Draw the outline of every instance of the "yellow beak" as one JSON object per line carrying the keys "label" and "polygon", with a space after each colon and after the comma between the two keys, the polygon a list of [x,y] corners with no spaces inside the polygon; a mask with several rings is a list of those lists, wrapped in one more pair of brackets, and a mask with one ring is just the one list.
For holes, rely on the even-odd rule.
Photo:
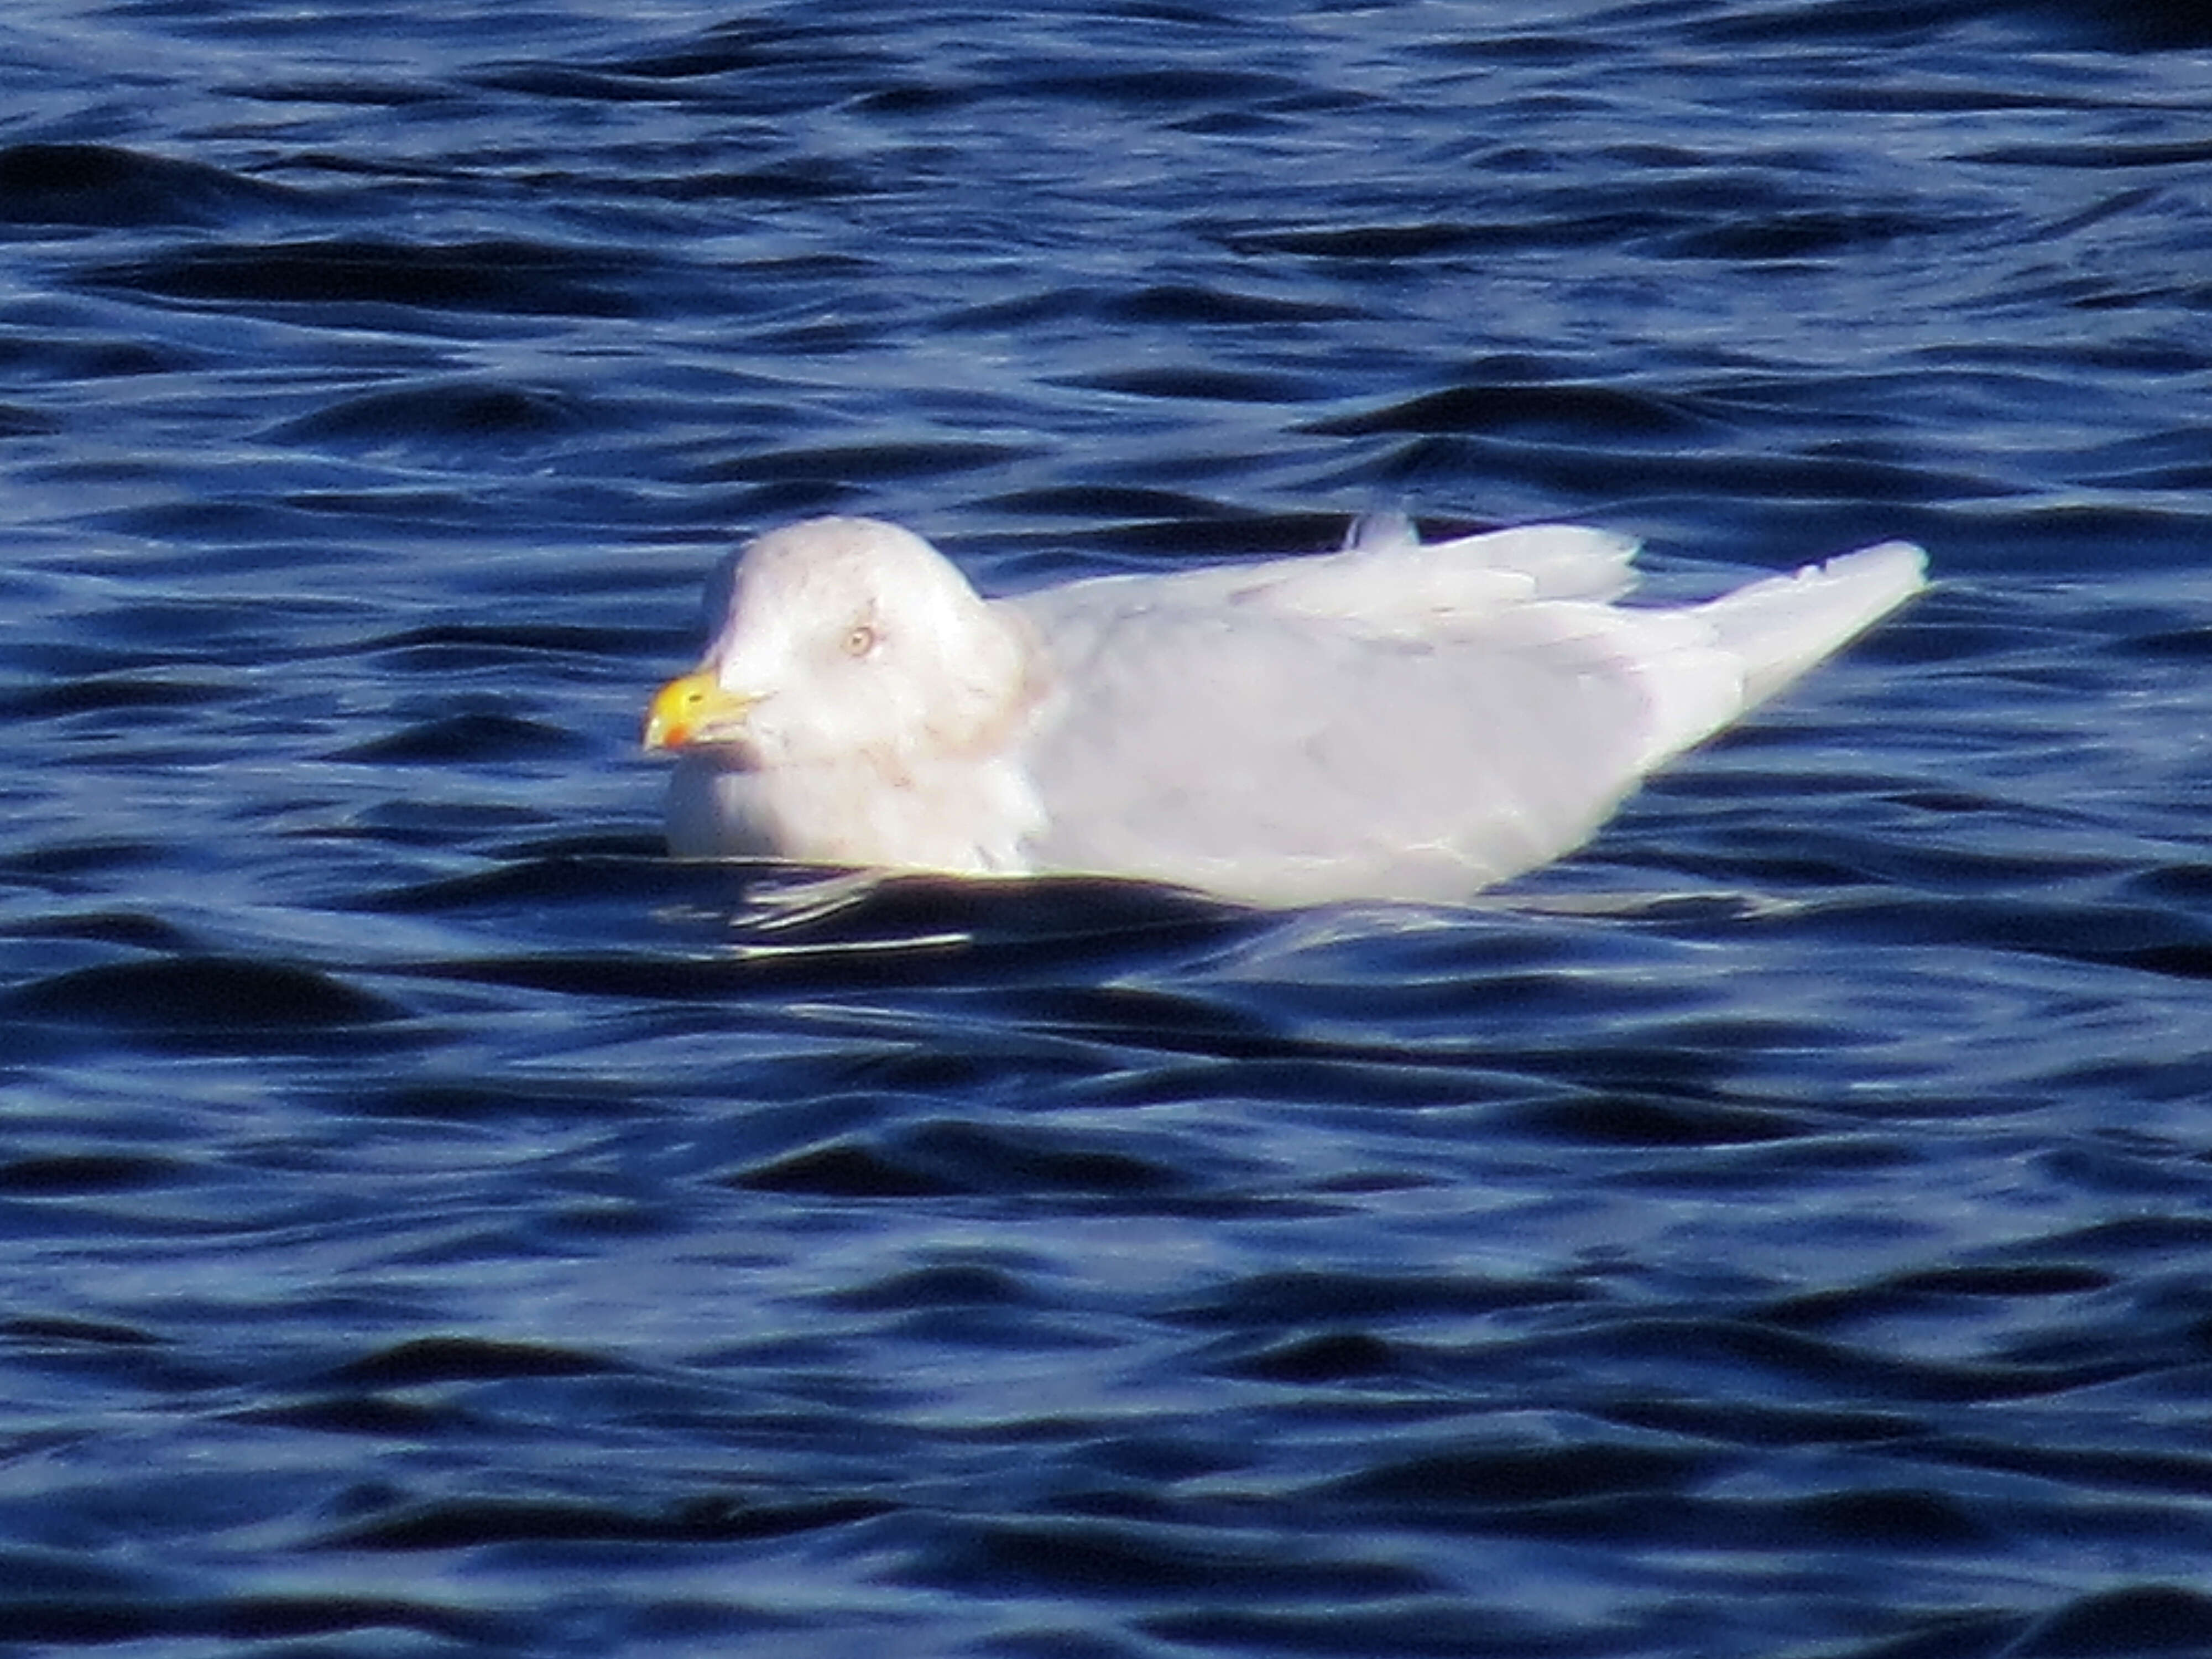
{"label": "yellow beak", "polygon": [[665,685],[651,700],[641,739],[647,750],[678,750],[695,744],[733,740],[741,736],[745,714],[759,698],[726,690],[711,674],[702,671],[683,676]]}

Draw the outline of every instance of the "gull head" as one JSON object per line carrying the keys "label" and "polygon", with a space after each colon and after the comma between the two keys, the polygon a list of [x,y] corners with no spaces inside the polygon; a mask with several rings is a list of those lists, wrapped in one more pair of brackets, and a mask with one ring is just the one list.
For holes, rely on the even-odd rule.
{"label": "gull head", "polygon": [[1023,635],[977,594],[957,569],[924,539],[887,521],[834,516],[800,522],[765,533],[743,549],[733,569],[727,615],[698,669],[665,685],[650,704],[643,737],[647,750],[713,751],[721,765],[759,770],[863,762],[880,768],[976,754],[1005,741],[1029,702],[1030,655]]}

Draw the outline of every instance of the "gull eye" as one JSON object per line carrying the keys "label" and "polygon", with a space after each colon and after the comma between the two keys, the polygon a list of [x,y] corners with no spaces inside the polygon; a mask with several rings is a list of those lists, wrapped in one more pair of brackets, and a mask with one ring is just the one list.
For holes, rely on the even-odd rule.
{"label": "gull eye", "polygon": [[876,629],[867,623],[855,623],[844,635],[842,644],[845,653],[854,659],[867,656],[877,647],[878,637]]}

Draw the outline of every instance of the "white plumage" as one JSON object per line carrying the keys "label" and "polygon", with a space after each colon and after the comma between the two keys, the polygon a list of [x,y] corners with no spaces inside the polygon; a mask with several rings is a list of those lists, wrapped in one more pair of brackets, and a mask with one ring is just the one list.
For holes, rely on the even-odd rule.
{"label": "white plumage", "polygon": [[771,531],[744,549],[733,571],[728,615],[699,670],[662,690],[647,720],[647,746],[683,751],[669,801],[671,849],[681,856],[774,855],[822,863],[1000,873],[1082,872],[1152,878],[1270,904],[1359,896],[1455,897],[1550,860],[1582,843],[1650,770],[1714,733],[1843,645],[1924,585],[1920,549],[1889,542],[1683,609],[1625,607],[1635,543],[1595,529],[1545,525],[1421,545],[1401,520],[1367,525],[1341,553],[1164,574],[1107,577],[988,602],[928,543],[888,522],[832,517]]}

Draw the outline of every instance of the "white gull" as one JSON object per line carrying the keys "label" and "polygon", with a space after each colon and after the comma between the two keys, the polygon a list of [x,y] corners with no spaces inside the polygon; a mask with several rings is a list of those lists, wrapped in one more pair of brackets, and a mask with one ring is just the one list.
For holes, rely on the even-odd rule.
{"label": "white gull", "polygon": [[1403,520],[1366,521],[1342,552],[1158,574],[1109,576],[988,601],[931,544],[896,525],[862,518],[820,518],[769,532],[744,548],[732,571],[727,613],[700,667],[660,691],[646,721],[646,746],[680,753],[669,803],[669,846],[680,857],[771,856],[832,865],[994,874],[1097,872],[1183,884],[1258,903],[1460,896],[1557,858],[1583,842],[1649,772],[1733,722],[1922,588],[1925,556],[1911,544],[1889,542],[1678,609],[1623,606],[1636,543],[1593,528],[1547,524],[1421,544]]}

